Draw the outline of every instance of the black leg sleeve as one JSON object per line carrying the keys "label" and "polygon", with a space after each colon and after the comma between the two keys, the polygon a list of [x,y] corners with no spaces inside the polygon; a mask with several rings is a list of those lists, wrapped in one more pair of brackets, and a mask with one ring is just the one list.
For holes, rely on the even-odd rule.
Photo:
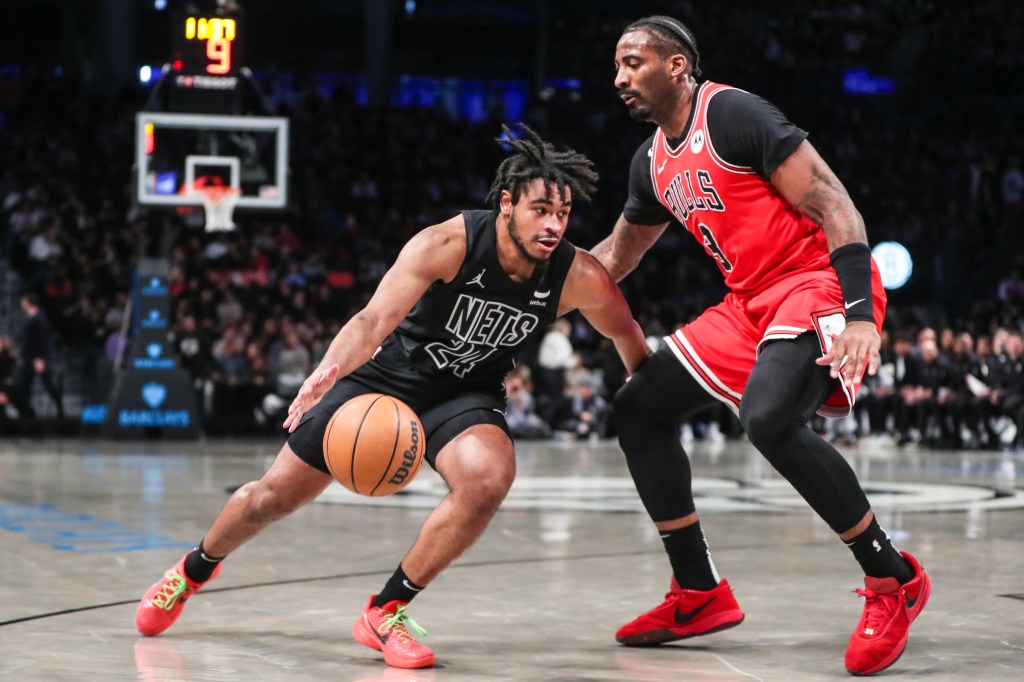
{"label": "black leg sleeve", "polygon": [[685,417],[716,402],[693,378],[668,349],[663,347],[644,363],[641,369],[616,394],[613,407],[614,419],[631,474],[645,507],[654,521],[668,521],[684,517],[695,511],[691,484],[692,480],[690,464],[679,437],[679,426]]}
{"label": "black leg sleeve", "polygon": [[816,365],[814,361],[821,355],[817,340],[812,334],[805,334],[792,341],[776,341],[763,349],[747,383],[740,408],[740,418],[751,442],[790,483],[835,532],[842,533],[856,525],[868,511],[869,503],[851,467],[835,448],[807,427],[807,423],[835,385],[828,375],[828,368]]}

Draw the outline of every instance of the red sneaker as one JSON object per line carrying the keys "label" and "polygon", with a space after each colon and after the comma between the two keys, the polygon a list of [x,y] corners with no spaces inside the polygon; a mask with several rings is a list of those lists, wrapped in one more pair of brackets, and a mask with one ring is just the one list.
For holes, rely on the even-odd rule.
{"label": "red sneaker", "polygon": [[865,577],[865,589],[856,592],[865,597],[864,610],[856,631],[851,636],[845,659],[846,670],[855,675],[868,675],[881,671],[895,663],[907,646],[909,626],[917,617],[929,599],[931,589],[930,580],[918,561],[907,552],[901,552],[914,570],[914,578],[901,586],[894,578],[881,578]]}
{"label": "red sneaker", "polygon": [[616,634],[616,641],[627,646],[651,646],[668,642],[711,633],[730,628],[740,624],[745,616],[734,597],[727,581],[723,578],[714,589],[709,591],[685,590],[679,588],[674,576],[663,603],[621,627]]}
{"label": "red sneaker", "polygon": [[[142,635],[152,636],[159,634],[171,626],[179,617],[187,599],[206,583],[197,583],[187,578],[184,572],[184,556],[175,566],[166,572],[162,579],[150,587],[144,595],[137,608],[135,620],[137,628]],[[222,565],[218,564],[209,580],[217,577]]]}
{"label": "red sneaker", "polygon": [[416,641],[408,631],[406,625],[410,626],[421,635],[427,635],[426,631],[404,613],[408,603],[396,600],[390,601],[382,607],[372,607],[373,595],[366,604],[360,617],[353,626],[352,635],[358,642],[383,653],[385,662],[391,666],[401,668],[423,668],[435,665],[435,657],[432,650]]}

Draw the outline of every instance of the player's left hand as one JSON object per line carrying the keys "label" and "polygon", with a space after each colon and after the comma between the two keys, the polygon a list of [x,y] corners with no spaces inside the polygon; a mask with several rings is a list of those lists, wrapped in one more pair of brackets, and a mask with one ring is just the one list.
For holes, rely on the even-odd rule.
{"label": "player's left hand", "polygon": [[299,424],[304,413],[316,405],[322,397],[336,382],[340,369],[336,363],[316,372],[305,380],[297,395],[289,407],[288,414],[283,426],[289,433],[293,432]]}
{"label": "player's left hand", "polygon": [[849,363],[845,377],[845,384],[852,389],[855,380],[861,373],[866,365],[868,375],[875,375],[878,369],[881,338],[873,322],[863,321],[848,322],[845,329],[834,341],[829,351],[822,357],[816,360],[817,365],[830,365],[830,376],[835,379],[840,377],[840,370],[845,363]]}

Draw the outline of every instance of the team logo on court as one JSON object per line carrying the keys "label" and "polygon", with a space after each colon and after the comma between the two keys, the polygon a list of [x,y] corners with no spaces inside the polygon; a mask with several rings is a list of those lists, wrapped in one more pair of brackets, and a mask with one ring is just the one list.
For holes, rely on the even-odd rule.
{"label": "team logo on court", "polygon": [[450,369],[455,376],[462,378],[480,362],[488,357],[501,347],[513,347],[522,343],[539,324],[539,317],[503,303],[478,298],[465,294],[459,294],[445,328],[455,337],[449,342],[434,342],[423,347],[439,370]]}
{"label": "team logo on court", "polygon": [[[571,476],[518,475],[502,506],[503,510],[536,510],[563,513],[574,511],[593,513],[645,513],[629,474],[603,475],[590,473]],[[868,491],[875,509],[896,512],[1011,510],[1024,509],[1024,491],[1000,491],[982,486],[879,482],[870,485]],[[785,480],[771,480],[698,477],[693,480],[697,504],[704,515],[749,514],[790,514],[809,515],[807,504]],[[423,471],[398,495],[375,497],[359,496],[335,485],[321,496],[318,501],[358,505],[385,506],[427,510],[433,509],[450,492],[447,484],[431,470]],[[908,598],[908,609],[914,602]]]}

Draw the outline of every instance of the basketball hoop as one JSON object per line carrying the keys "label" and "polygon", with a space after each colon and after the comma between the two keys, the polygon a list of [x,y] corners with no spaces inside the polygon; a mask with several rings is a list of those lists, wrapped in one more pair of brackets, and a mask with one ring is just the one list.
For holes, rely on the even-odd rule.
{"label": "basketball hoop", "polygon": [[240,190],[229,186],[219,185],[204,185],[195,188],[201,198],[205,214],[205,232],[232,231],[236,227],[233,218],[233,211],[238,202],[240,195]]}

